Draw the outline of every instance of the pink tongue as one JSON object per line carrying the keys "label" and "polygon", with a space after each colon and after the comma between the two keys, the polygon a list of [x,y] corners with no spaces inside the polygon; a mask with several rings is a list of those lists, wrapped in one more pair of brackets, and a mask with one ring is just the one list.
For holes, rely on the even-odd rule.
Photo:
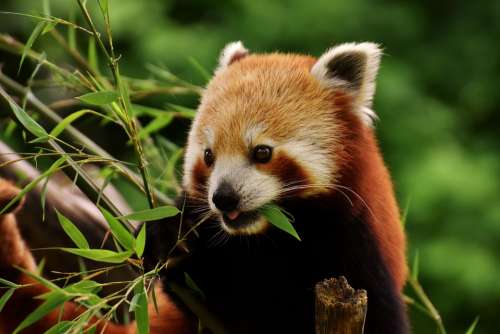
{"label": "pink tongue", "polygon": [[239,216],[240,212],[235,210],[236,211],[232,211],[228,213],[227,212],[227,217],[231,220],[233,220],[237,218]]}

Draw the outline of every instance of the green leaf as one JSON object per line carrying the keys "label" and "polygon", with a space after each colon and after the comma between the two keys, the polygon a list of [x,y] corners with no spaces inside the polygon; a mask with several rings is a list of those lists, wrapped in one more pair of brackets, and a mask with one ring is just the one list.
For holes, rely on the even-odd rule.
{"label": "green leaf", "polygon": [[100,8],[102,12],[102,14],[106,16],[108,12],[108,0],[98,0]]}
{"label": "green leaf", "polygon": [[23,126],[28,131],[38,138],[48,138],[48,135],[44,128],[40,125],[31,117],[2,89],[0,93],[8,103],[10,107],[14,113],[16,117]]}
{"label": "green leaf", "polygon": [[93,105],[97,105],[100,106],[109,104],[113,102],[118,101],[117,100],[119,96],[115,91],[98,91],[100,92],[96,92],[88,93],[78,97],[76,98],[78,99],[85,103]]}
{"label": "green leaf", "polygon": [[301,240],[293,226],[290,222],[288,218],[282,211],[279,207],[273,204],[268,204],[262,207],[260,211],[269,222],[278,228],[288,233],[293,236],[300,241]]}
{"label": "green leaf", "polygon": [[0,312],[2,311],[4,307],[15,291],[17,289],[13,288],[10,288],[12,289],[9,289],[5,292],[4,293],[0,298]]}
{"label": "green leaf", "polygon": [[187,272],[184,273],[186,285],[192,290],[198,294],[202,299],[204,299],[206,298],[204,293],[203,292],[189,275]]}
{"label": "green leaf", "polygon": [[29,271],[23,268],[18,267],[18,269],[25,274],[34,280],[38,282],[51,290],[51,293],[56,292],[63,293],[63,289],[58,286],[57,285],[41,276],[37,273]]}
{"label": "green leaf", "polygon": [[411,274],[413,278],[417,281],[418,281],[419,267],[419,254],[418,249],[415,254],[414,260],[413,263],[412,270]]}
{"label": "green leaf", "polygon": [[176,180],[177,163],[178,163],[184,151],[182,148],[178,148],[180,149],[177,149],[169,156],[165,170],[165,174],[164,179],[167,180]]}
{"label": "green leaf", "polygon": [[158,116],[145,127],[140,130],[138,134],[138,138],[142,139],[148,136],[152,133],[158,132],[158,131],[167,126],[171,123],[174,117],[171,113],[165,113],[163,114],[164,115]]}
{"label": "green leaf", "polygon": [[188,60],[193,67],[201,76],[204,80],[206,82],[208,82],[211,78],[212,77],[210,73],[194,58],[193,57],[189,57]]}
{"label": "green leaf", "polygon": [[133,115],[137,117],[144,116],[157,117],[161,115],[163,115],[168,112],[165,110],[150,107],[137,104],[132,104],[132,109]]}
{"label": "green leaf", "polygon": [[135,239],[134,237],[123,224],[118,221],[113,215],[103,208],[101,207],[99,208],[110,227],[112,233],[115,238],[125,249],[130,251],[135,248]]}
{"label": "green leaf", "polygon": [[405,227],[407,222],[408,212],[409,214],[410,203],[410,199],[408,199],[403,212],[401,219],[401,223],[403,227]]}
{"label": "green leaf", "polygon": [[60,306],[70,298],[70,297],[64,294],[60,293],[54,293],[48,298],[39,306],[22,321],[15,330],[13,334],[17,334],[17,333],[33,324],[55,309]]}
{"label": "green leaf", "polygon": [[126,261],[133,253],[133,251],[115,252],[110,250],[98,249],[90,249],[68,248],[59,248],[66,252],[99,262],[112,263],[122,263]]}
{"label": "green leaf", "polygon": [[68,333],[73,323],[72,321],[61,321],[53,326],[48,330],[43,334],[63,334]]}
{"label": "green leaf", "polygon": [[116,74],[118,90],[120,92],[120,96],[122,100],[124,109],[129,116],[132,112],[132,106],[129,93],[127,84],[123,81],[117,68],[116,70]]}
{"label": "green leaf", "polygon": [[50,21],[46,23],[46,25],[43,30],[41,34],[44,35],[49,32],[51,31],[57,26],[58,22],[54,21]]}
{"label": "green leaf", "polygon": [[124,216],[119,217],[117,218],[129,220],[144,221],[152,221],[161,219],[175,216],[180,213],[179,209],[173,206],[162,206],[151,209],[148,209],[134,212]]}
{"label": "green leaf", "polygon": [[56,212],[59,222],[61,226],[65,232],[71,239],[76,245],[78,248],[85,249],[89,249],[90,247],[85,237],[81,232],[71,221],[61,214],[56,210]]}
{"label": "green leaf", "polygon": [[196,110],[182,106],[174,104],[169,103],[166,105],[172,109],[177,112],[181,116],[189,119],[193,119],[195,117],[196,111]]}
{"label": "green leaf", "polygon": [[5,279],[1,278],[0,279],[0,284],[7,286],[11,288],[18,288],[19,286],[19,285]]}
{"label": "green leaf", "polygon": [[134,302],[135,306],[134,308],[135,318],[137,326],[137,330],[138,334],[149,334],[149,324],[148,305],[148,301],[143,279],[142,281],[134,287],[134,296],[135,300]]}
{"label": "green leaf", "polygon": [[479,320],[479,316],[477,316],[471,325],[468,329],[465,334],[473,334],[474,331],[476,327]]}
{"label": "green leaf", "polygon": [[31,49],[33,45],[42,32],[45,28],[47,23],[46,21],[41,21],[39,22],[38,22],[33,31],[29,37],[23,49],[23,50],[18,70],[18,74],[19,74],[26,56],[27,54]]}
{"label": "green leaf", "polygon": [[63,289],[67,292],[74,294],[86,294],[95,293],[99,292],[102,288],[101,284],[92,280],[82,280]]}
{"label": "green leaf", "polygon": [[136,239],[136,253],[139,258],[141,258],[144,252],[146,240],[146,225],[147,224],[143,223],[139,232]]}
{"label": "green leaf", "polygon": [[85,114],[86,114],[94,111],[87,109],[82,109],[84,110],[77,111],[73,113],[72,113],[66,117],[55,126],[50,133],[50,136],[55,137],[59,136],[65,129],[67,126]]}
{"label": "green leaf", "polygon": [[18,195],[11,200],[6,206],[0,209],[0,216],[20,200],[25,194],[33,189],[40,181],[49,176],[53,173],[66,161],[66,156],[61,157],[52,164],[51,167],[28,184],[20,191]]}

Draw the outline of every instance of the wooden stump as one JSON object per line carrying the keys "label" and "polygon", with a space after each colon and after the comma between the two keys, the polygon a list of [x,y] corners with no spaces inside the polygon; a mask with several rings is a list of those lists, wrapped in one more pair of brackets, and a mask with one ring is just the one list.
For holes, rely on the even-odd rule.
{"label": "wooden stump", "polygon": [[316,317],[316,334],[362,334],[364,329],[364,325],[367,309],[367,294],[365,290],[354,290],[348,283],[346,278],[342,276],[339,278],[333,278],[325,280],[316,284],[315,289],[316,303],[315,307]]}

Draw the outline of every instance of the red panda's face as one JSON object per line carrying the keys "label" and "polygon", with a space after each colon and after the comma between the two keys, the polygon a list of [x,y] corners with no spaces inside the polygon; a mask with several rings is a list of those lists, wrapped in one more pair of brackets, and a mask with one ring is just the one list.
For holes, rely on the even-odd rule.
{"label": "red panda's face", "polygon": [[[331,191],[337,172],[336,152],[341,143],[343,125],[338,117],[335,98],[341,91],[351,97],[355,95],[345,89],[332,89],[314,75],[315,61],[312,57],[274,54],[268,55],[246,56],[246,50],[242,48],[231,50],[226,49],[221,58],[221,65],[205,91],[190,133],[186,152],[184,170],[184,186],[188,196],[208,208],[210,213],[217,216],[223,229],[232,234],[255,234],[265,231],[268,223],[258,210],[265,205],[292,196],[305,197]],[[226,54],[232,51],[232,58]]]}

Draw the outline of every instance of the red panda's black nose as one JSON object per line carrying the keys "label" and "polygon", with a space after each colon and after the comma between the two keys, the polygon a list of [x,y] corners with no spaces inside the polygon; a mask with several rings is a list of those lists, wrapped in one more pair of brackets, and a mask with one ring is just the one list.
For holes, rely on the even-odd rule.
{"label": "red panda's black nose", "polygon": [[240,201],[240,197],[234,189],[230,184],[226,182],[222,182],[215,191],[213,195],[212,200],[215,206],[220,210],[224,212],[230,212],[236,210]]}

